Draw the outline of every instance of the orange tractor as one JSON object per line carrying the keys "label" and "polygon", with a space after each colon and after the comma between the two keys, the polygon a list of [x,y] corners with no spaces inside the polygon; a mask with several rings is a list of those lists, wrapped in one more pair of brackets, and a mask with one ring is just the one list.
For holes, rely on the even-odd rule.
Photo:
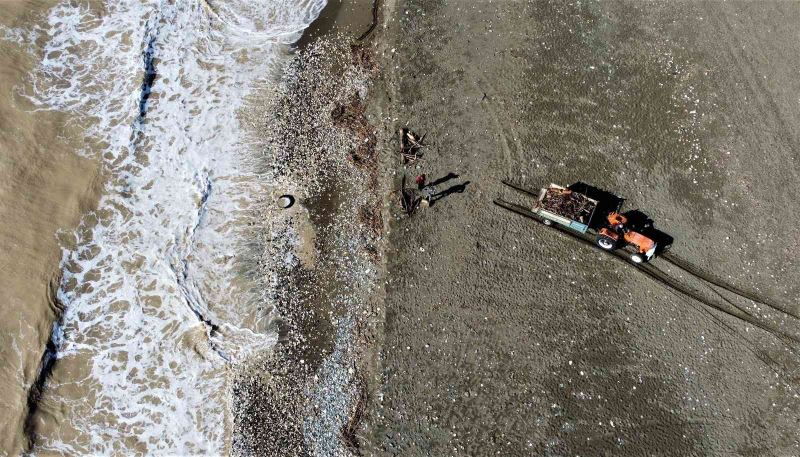
{"label": "orange tractor", "polygon": [[608,250],[613,250],[620,246],[624,243],[630,245],[636,249],[635,253],[631,254],[630,259],[636,263],[642,263],[651,259],[655,254],[657,245],[655,241],[648,237],[632,229],[628,225],[628,218],[617,212],[612,212],[607,215],[608,226],[599,229],[596,238],[596,244],[603,249]]}

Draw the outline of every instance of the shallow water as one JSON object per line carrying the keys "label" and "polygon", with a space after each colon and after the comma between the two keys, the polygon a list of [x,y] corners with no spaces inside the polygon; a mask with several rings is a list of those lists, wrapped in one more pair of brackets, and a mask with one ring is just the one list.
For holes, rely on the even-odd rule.
{"label": "shallow water", "polygon": [[65,313],[53,327],[50,373],[29,425],[36,436],[34,451],[78,453],[145,452],[179,453],[222,452],[227,446],[229,430],[227,376],[229,365],[254,352],[269,349],[277,339],[270,326],[269,306],[258,281],[241,274],[243,249],[256,216],[259,199],[269,184],[255,172],[237,114],[254,86],[264,87],[287,57],[287,49],[324,7],[324,0],[264,0],[257,2],[212,1],[174,2],[150,1],[64,2],[49,9],[36,25],[5,30],[5,40],[30,41],[38,46],[18,47],[38,59],[28,88],[19,94],[38,109],[66,113],[71,127],[86,137],[75,153],[101,163],[103,183],[97,210],[84,215],[76,231],[59,233],[64,242],[61,283],[56,295]]}

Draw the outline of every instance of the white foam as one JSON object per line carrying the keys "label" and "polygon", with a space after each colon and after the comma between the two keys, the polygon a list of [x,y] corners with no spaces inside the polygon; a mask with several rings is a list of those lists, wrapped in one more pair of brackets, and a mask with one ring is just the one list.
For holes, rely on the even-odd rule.
{"label": "white foam", "polygon": [[[44,403],[67,412],[67,422],[77,436],[42,436],[40,450],[74,453],[125,453],[144,448],[149,453],[187,454],[222,451],[226,437],[225,375],[228,361],[270,347],[276,340],[263,316],[257,312],[248,285],[236,279],[235,262],[252,201],[263,186],[248,166],[236,115],[249,89],[283,59],[280,46],[295,41],[324,6],[325,0],[183,1],[108,0],[100,12],[72,1],[53,7],[48,16],[46,52],[35,78],[32,99],[41,108],[71,112],[87,133],[87,148],[81,153],[101,156],[111,176],[97,212],[86,216],[76,233],[79,248],[64,255],[64,281],[58,297],[67,307],[58,335],[60,367],[75,367],[72,373],[60,372],[45,392]],[[158,76],[140,114],[148,49]]]}

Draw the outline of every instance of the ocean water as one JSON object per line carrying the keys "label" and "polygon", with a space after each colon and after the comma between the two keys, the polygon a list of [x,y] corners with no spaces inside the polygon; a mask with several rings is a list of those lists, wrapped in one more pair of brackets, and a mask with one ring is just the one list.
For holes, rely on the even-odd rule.
{"label": "ocean water", "polygon": [[84,215],[77,230],[58,234],[78,247],[63,252],[62,280],[56,296],[65,311],[53,330],[50,372],[32,422],[36,437],[34,453],[223,453],[229,447],[230,425],[227,379],[231,365],[251,354],[274,346],[277,336],[271,329],[268,298],[260,283],[240,274],[251,227],[258,224],[256,207],[268,186],[255,169],[239,114],[253,88],[265,91],[287,57],[287,45],[296,41],[325,5],[325,0],[159,1],[110,0],[102,2],[65,1],[50,8],[40,25],[29,30],[7,30],[3,39],[43,42],[39,65],[32,74],[32,89],[22,94],[38,109],[65,112],[85,135],[84,146],[75,153],[102,161],[103,190],[97,210]]}

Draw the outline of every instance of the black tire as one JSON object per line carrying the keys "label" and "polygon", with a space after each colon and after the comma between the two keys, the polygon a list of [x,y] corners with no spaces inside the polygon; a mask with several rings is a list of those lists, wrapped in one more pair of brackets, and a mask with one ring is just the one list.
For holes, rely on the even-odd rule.
{"label": "black tire", "polygon": [[645,262],[646,260],[645,256],[642,255],[638,253],[633,253],[635,254],[631,254],[630,258],[634,263],[641,264]]}
{"label": "black tire", "polygon": [[602,235],[598,235],[596,238],[596,244],[602,249],[610,251],[616,247],[616,240],[610,237]]}
{"label": "black tire", "polygon": [[553,222],[549,219],[544,218],[543,220],[543,224],[547,226],[552,226]]}
{"label": "black tire", "polygon": [[287,209],[291,207],[292,207],[295,202],[295,199],[293,195],[286,194],[282,195],[278,198],[278,206],[283,209]]}

